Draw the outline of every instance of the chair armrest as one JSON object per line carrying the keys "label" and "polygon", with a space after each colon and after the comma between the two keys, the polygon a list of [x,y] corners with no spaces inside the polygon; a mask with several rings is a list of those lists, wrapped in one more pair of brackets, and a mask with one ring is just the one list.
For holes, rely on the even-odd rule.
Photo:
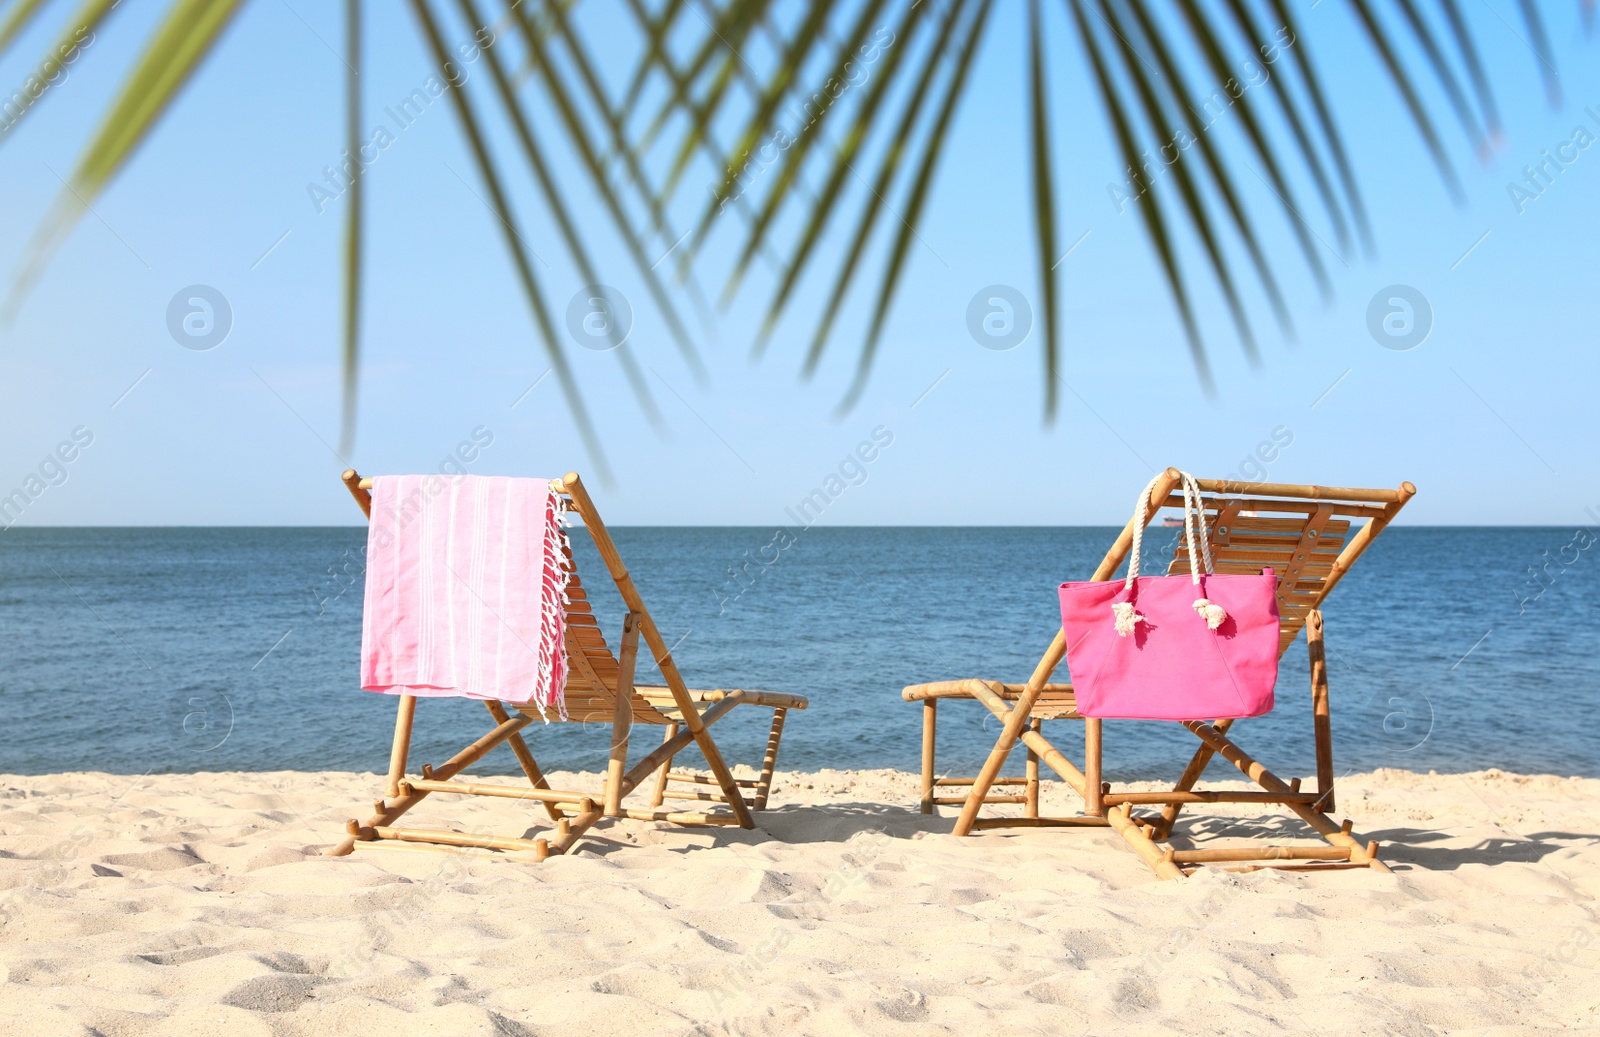
{"label": "chair armrest", "polygon": [[[930,699],[953,698],[974,699],[973,695],[964,688],[970,682],[966,680],[953,680],[907,686],[902,692],[903,700],[909,702],[924,701]],[[1019,699],[1026,688],[1026,684],[1003,684],[1002,698],[1009,700]],[[1073,689],[1071,684],[1050,683],[1043,686],[1044,693],[1070,693]]]}

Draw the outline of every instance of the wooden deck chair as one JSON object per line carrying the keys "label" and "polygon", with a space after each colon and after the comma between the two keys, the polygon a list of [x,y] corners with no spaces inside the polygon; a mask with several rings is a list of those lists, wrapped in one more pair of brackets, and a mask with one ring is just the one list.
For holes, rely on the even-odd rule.
{"label": "wooden deck chair", "polygon": [[[347,855],[357,846],[393,840],[444,850],[460,846],[518,853],[536,860],[566,852],[602,817],[753,828],[752,811],[766,808],[787,711],[808,707],[804,696],[751,690],[694,690],[688,689],[577,473],[550,482],[566,510],[580,515],[628,609],[616,655],[603,638],[569,550],[565,645],[569,669],[564,699],[571,722],[610,722],[612,736],[603,788],[595,791],[552,790],[519,731],[541,719],[535,706],[486,701],[493,729],[437,767],[422,766],[420,777],[407,776],[407,760],[416,705],[414,696],[400,696],[385,793],[366,822],[348,821],[346,838],[327,852],[331,856]],[[553,838],[500,837],[451,831],[396,827],[393,822],[434,792],[539,801],[554,831]],[[758,780],[734,779],[709,730],[735,707],[744,704],[772,708],[773,716]],[[528,787],[451,780],[502,743],[508,743],[529,783]],[[629,767],[630,729],[635,723],[664,727],[663,743]],[[656,659],[666,687],[635,686],[634,675],[640,637]],[[673,758],[693,742],[704,757],[712,776],[672,772]],[[372,481],[348,469],[341,478],[370,519]],[[653,777],[650,810],[624,807],[625,798]],[[701,810],[662,810],[667,799],[708,804]],[[672,783],[689,786],[677,792]]]}
{"label": "wooden deck chair", "polygon": [[[1281,656],[1304,628],[1310,656],[1317,789],[1302,792],[1300,779],[1284,782],[1227,737],[1234,721],[1182,722],[1201,742],[1170,792],[1118,792],[1102,778],[1102,721],[1079,716],[1070,684],[1049,683],[1066,650],[1060,628],[1026,685],[982,680],[946,681],[906,687],[902,698],[923,704],[921,812],[933,813],[940,804],[962,804],[953,834],[964,836],[979,828],[1111,826],[1161,878],[1179,878],[1203,863],[1296,862],[1263,866],[1309,870],[1358,866],[1388,870],[1377,858],[1377,843],[1360,844],[1346,820],[1341,827],[1327,816],[1335,809],[1329,694],[1320,606],[1349,568],[1416,492],[1411,482],[1389,490],[1199,480],[1217,573],[1256,574],[1269,565],[1277,572]],[[1162,847],[1184,805],[1203,803],[1239,803],[1286,806],[1331,845],[1254,846],[1184,850]],[[936,777],[934,753],[938,701],[951,698],[979,700],[1003,725],[995,746],[976,777]],[[1039,769],[1042,760],[1085,801],[1081,816],[1047,817],[1039,813]],[[1064,719],[1085,722],[1084,766],[1081,770],[1043,736],[1043,722]],[[1259,785],[1263,791],[1197,790],[1196,785],[1212,759],[1219,754]],[[1111,580],[1131,548],[1134,520],[1130,519],[1090,579]],[[1151,491],[1149,519],[1162,507],[1182,507],[1178,471],[1169,467]],[[1025,778],[1001,778],[999,773],[1019,739],[1027,751]],[[985,804],[1024,803],[1024,817],[979,817]],[[1168,573],[1189,574],[1189,557],[1180,542]],[[1159,815],[1134,814],[1134,807],[1161,807]],[[965,795],[937,795],[945,787],[967,788]]]}

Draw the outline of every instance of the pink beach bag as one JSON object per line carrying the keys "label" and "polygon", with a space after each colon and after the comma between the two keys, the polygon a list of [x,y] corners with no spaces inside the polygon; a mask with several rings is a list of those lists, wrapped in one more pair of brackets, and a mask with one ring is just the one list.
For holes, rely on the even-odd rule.
{"label": "pink beach bag", "polygon": [[1139,577],[1139,557],[1148,501],[1156,480],[1144,489],[1135,508],[1130,560],[1125,581],[1064,582],[1059,589],[1066,653],[1079,714],[1105,719],[1210,720],[1261,716],[1272,709],[1278,659],[1279,623],[1275,575],[1269,567],[1259,575],[1215,575],[1198,485],[1188,473],[1181,473],[1185,507],[1184,522],[1191,574]]}

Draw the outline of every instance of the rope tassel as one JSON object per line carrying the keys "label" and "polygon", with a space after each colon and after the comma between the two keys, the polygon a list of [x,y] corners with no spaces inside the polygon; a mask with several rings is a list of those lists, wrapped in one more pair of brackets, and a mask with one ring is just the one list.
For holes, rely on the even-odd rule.
{"label": "rope tassel", "polygon": [[[1202,575],[1213,575],[1214,567],[1202,495],[1197,481],[1188,472],[1179,472],[1184,508],[1184,535],[1188,550],[1189,574],[1196,591],[1203,595]],[[1131,596],[1138,576],[1142,549],[1142,537],[1147,518],[1151,494],[1162,477],[1159,473],[1147,485],[1137,499],[1131,524],[1131,543],[1128,568],[1124,581],[1125,590]],[[1136,624],[1148,621],[1135,610],[1131,602],[1112,604],[1116,634],[1125,637],[1133,633]],[[1217,630],[1228,618],[1226,610],[1202,596],[1194,600],[1192,607],[1205,621],[1209,630]]]}
{"label": "rope tassel", "polygon": [[1224,608],[1202,597],[1197,599],[1191,604],[1195,611],[1205,619],[1208,629],[1215,630],[1228,618]]}
{"label": "rope tassel", "polygon": [[1125,637],[1133,633],[1135,624],[1146,621],[1142,615],[1135,611],[1134,605],[1130,602],[1122,602],[1112,604],[1115,630],[1118,635]]}

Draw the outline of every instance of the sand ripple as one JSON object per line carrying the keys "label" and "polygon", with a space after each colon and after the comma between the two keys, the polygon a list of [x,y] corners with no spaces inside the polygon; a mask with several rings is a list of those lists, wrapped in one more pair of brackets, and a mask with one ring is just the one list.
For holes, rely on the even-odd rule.
{"label": "sand ripple", "polygon": [[[1381,840],[1397,874],[1204,873],[1184,883],[1160,883],[1106,831],[946,836],[951,822],[914,813],[915,777],[886,770],[789,775],[757,831],[696,831],[636,822],[601,826],[576,854],[541,865],[375,849],[337,860],[316,856],[379,785],[374,775],[285,773],[125,776],[85,773],[0,779],[0,1035],[136,1037],[349,1034],[972,1034],[1519,1034],[1600,1030],[1600,781],[1502,774],[1422,775],[1389,770],[1344,779],[1340,801],[1363,835]],[[527,809],[509,802],[435,799],[417,809],[418,824],[520,832]],[[1297,835],[1290,824],[1215,816],[1193,824],[1190,833]]]}

